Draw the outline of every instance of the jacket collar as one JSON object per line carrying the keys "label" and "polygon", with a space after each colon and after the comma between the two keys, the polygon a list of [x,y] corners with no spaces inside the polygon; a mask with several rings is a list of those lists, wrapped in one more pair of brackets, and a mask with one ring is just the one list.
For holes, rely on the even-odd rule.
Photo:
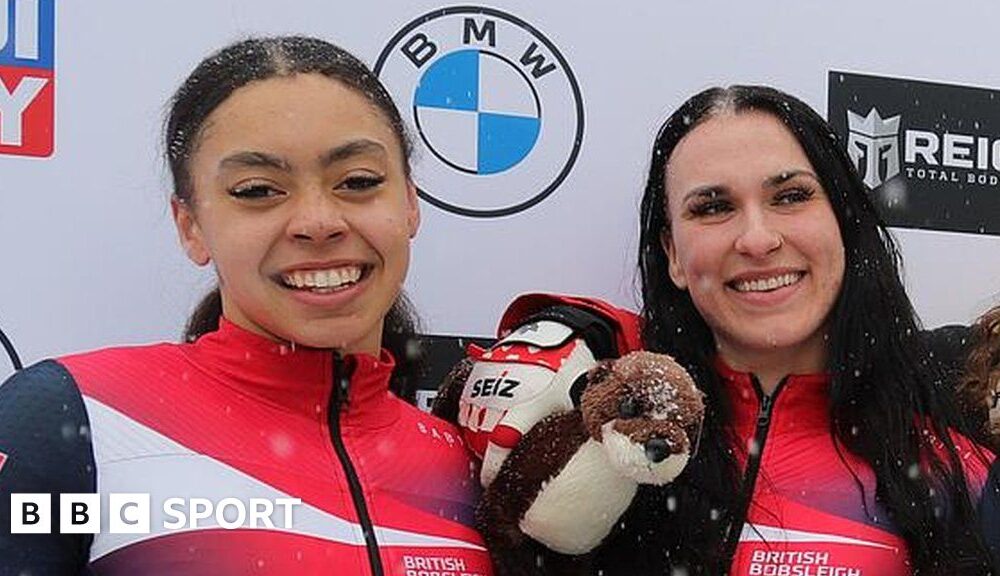
{"label": "jacket collar", "polygon": [[[325,420],[329,406],[334,377],[334,351],[293,345],[274,341],[240,327],[222,317],[218,330],[204,335],[192,344],[185,345],[186,352],[196,364],[225,385],[235,388],[237,393],[252,395],[270,404],[295,413],[320,416]],[[351,377],[347,403],[342,409],[342,424],[348,426],[354,423],[381,425],[390,415],[394,420],[395,412],[387,409],[392,397],[388,384],[396,363],[391,354],[384,348],[377,357],[367,354],[344,355],[339,367]]]}
{"label": "jacket collar", "polygon": [[[829,416],[828,412],[831,377],[830,373],[817,373],[813,374],[788,374],[772,396],[773,404],[773,413],[793,413],[796,426],[819,427],[828,430]],[[756,378],[752,373],[739,371],[727,365],[719,356],[715,357],[715,368],[721,379],[733,411],[733,422],[737,428],[755,425],[760,410],[764,395]]]}

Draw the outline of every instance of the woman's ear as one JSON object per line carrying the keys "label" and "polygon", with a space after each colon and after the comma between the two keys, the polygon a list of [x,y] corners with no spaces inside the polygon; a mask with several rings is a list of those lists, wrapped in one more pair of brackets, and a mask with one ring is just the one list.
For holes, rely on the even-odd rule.
{"label": "woman's ear", "polygon": [[668,269],[670,277],[674,284],[679,288],[683,290],[687,289],[687,281],[684,269],[680,263],[673,244],[670,232],[667,228],[660,233],[660,239],[661,245],[668,259]]}
{"label": "woman's ear", "polygon": [[407,211],[407,222],[408,234],[411,239],[415,237],[418,231],[420,224],[420,216],[419,197],[417,193],[416,186],[411,179],[407,179],[406,193]]}
{"label": "woman's ear", "polygon": [[205,266],[211,261],[210,255],[189,201],[182,200],[176,194],[171,197],[171,209],[180,242],[189,259],[198,266]]}

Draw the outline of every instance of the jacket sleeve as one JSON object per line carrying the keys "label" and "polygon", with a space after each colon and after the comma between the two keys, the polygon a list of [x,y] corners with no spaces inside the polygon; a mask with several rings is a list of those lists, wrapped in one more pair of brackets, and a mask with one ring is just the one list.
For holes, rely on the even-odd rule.
{"label": "jacket sleeve", "polygon": [[992,557],[994,574],[1000,574],[1000,458],[996,458],[993,462],[979,502],[979,522],[984,541],[989,549]]}
{"label": "jacket sleeve", "polygon": [[[63,493],[96,493],[96,471],[87,415],[82,397],[70,373],[56,361],[45,361],[15,374],[0,387],[0,576],[28,574],[42,576],[90,574],[87,567],[92,535],[59,534],[59,495]],[[51,534],[12,534],[11,514],[21,512],[11,509],[11,493],[42,493],[51,495]]]}

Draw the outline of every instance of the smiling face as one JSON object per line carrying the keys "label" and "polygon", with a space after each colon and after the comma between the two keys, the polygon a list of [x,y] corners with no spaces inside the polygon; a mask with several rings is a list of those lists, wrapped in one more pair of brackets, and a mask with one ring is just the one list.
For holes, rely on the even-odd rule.
{"label": "smiling face", "polygon": [[678,287],[688,290],[697,309],[712,330],[722,358],[736,369],[808,372],[825,369],[826,347],[823,328],[841,288],[845,267],[845,254],[838,224],[827,195],[803,149],[791,133],[776,117],[760,112],[722,112],[696,127],[678,143],[667,163],[665,183],[670,230],[663,235],[671,279]]}
{"label": "smiling face", "polygon": [[254,82],[235,91],[207,117],[189,162],[193,200],[173,203],[175,221],[187,255],[200,266],[213,261],[218,275],[225,317],[237,325],[274,339],[347,352],[378,353],[383,318],[401,289],[409,261],[409,244],[420,222],[415,189],[407,176],[399,139],[382,113],[355,91],[320,74],[300,74]]}

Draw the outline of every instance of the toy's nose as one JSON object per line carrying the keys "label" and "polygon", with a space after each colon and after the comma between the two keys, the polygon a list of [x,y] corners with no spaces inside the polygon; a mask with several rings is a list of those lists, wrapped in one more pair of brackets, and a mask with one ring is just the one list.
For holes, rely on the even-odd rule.
{"label": "toy's nose", "polygon": [[661,438],[651,438],[645,442],[645,454],[648,460],[654,463],[659,463],[668,457],[669,453],[669,448],[666,441]]}

